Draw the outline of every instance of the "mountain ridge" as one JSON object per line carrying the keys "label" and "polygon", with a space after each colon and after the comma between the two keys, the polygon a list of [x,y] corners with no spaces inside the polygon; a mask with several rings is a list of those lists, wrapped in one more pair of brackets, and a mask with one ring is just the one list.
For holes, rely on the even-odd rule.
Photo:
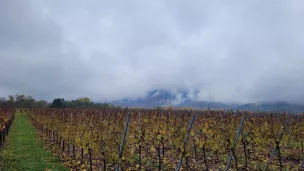
{"label": "mountain ridge", "polygon": [[295,104],[284,101],[264,101],[256,103],[235,104],[231,104],[214,101],[199,100],[198,95],[199,91],[196,90],[192,92],[184,90],[175,91],[171,91],[162,89],[155,89],[148,92],[144,98],[124,98],[120,100],[110,102],[110,104],[126,107],[134,107],[153,108],[159,106],[185,107],[204,108],[231,109],[238,109],[256,111],[258,110],[263,111],[274,111],[278,112],[283,110],[287,112],[304,112],[304,105]]}

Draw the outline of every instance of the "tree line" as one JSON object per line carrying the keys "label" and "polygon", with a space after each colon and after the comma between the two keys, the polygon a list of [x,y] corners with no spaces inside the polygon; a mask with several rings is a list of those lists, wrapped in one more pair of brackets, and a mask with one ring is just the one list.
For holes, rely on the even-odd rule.
{"label": "tree line", "polygon": [[66,100],[63,98],[55,98],[52,102],[48,102],[44,100],[37,100],[35,99],[31,96],[20,95],[16,94],[15,96],[11,95],[10,95],[6,98],[2,97],[1,99],[0,97],[0,108],[109,108],[114,107],[113,105],[106,103],[99,103],[91,101],[91,99],[87,97],[82,97],[75,100]]}

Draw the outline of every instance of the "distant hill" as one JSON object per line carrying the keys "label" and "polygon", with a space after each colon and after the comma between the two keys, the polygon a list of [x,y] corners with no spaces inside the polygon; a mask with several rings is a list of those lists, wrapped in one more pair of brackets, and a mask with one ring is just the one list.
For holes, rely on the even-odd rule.
{"label": "distant hill", "polygon": [[199,91],[190,92],[185,90],[177,91],[178,92],[173,92],[166,90],[160,90],[156,89],[147,93],[147,95],[143,98],[126,98],[116,101],[110,102],[111,104],[126,107],[151,107],[153,108],[157,106],[162,106],[185,107],[206,108],[210,107],[210,108],[233,109],[239,109],[255,111],[259,110],[262,111],[282,111],[283,108],[287,112],[304,112],[304,105],[300,105],[288,103],[283,101],[271,102],[247,103],[242,105],[236,104],[226,104],[221,102],[211,101],[204,101],[198,100],[197,96]]}
{"label": "distant hill", "polygon": [[274,111],[278,112],[283,110],[282,109],[287,112],[304,112],[304,105],[293,104],[291,103],[279,101],[280,102],[271,102],[253,103],[248,103],[240,106],[237,108],[242,109],[255,111],[259,110],[262,111]]}

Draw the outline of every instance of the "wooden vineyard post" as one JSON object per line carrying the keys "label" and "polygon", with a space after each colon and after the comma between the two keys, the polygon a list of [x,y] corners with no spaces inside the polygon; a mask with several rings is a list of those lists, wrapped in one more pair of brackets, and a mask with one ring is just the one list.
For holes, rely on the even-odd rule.
{"label": "wooden vineyard post", "polygon": [[[184,148],[187,144],[189,139],[190,134],[194,121],[196,117],[196,116],[194,113],[193,115],[188,128],[188,132],[186,136],[186,138],[184,142]],[[184,157],[185,153],[183,152],[177,167],[176,170],[177,171],[179,171]]]}
{"label": "wooden vineyard post", "polygon": [[235,152],[233,152],[236,147],[237,142],[240,134],[243,127],[244,122],[246,117],[245,113],[243,117],[244,118],[242,118],[240,126],[236,135],[233,147],[231,151],[230,152],[230,153],[227,163],[225,170],[226,171],[228,170],[231,162],[232,157],[234,153]]}
{"label": "wooden vineyard post", "polygon": [[81,149],[81,164],[83,164],[84,153],[83,146]]}
{"label": "wooden vineyard post", "polygon": [[[271,155],[267,163],[265,170],[268,170],[269,166],[270,165],[272,160],[274,156],[277,151],[277,147],[274,147]],[[291,117],[290,115],[289,117],[285,122],[283,128],[280,133],[279,140],[278,142],[280,142],[282,138],[284,130],[285,131],[286,130],[288,122],[290,121]]]}
{"label": "wooden vineyard post", "polygon": [[[142,149],[141,145],[139,145],[139,170],[141,170],[142,160],[141,162],[142,158],[141,160],[142,153],[141,155]],[[304,161],[304,160],[303,159],[303,161]]]}
{"label": "wooden vineyard post", "polygon": [[65,142],[66,141],[62,140],[62,153],[64,153],[65,147]]}
{"label": "wooden vineyard post", "polygon": [[93,167],[92,156],[92,149],[90,148],[88,149],[89,153],[89,161],[90,167],[90,171],[93,171]]}
{"label": "wooden vineyard post", "polygon": [[140,120],[141,114],[142,113],[138,112],[138,117],[137,121],[138,123],[136,124],[140,124]]}
{"label": "wooden vineyard post", "polygon": [[[73,150],[72,148],[73,154],[73,159],[76,159],[75,146],[74,144],[73,146]],[[75,143],[75,142],[74,141],[74,143]]]}
{"label": "wooden vineyard post", "polygon": [[304,153],[303,142],[301,142],[301,146],[302,150],[301,149],[303,157],[301,167],[299,167],[304,169]]}
{"label": "wooden vineyard post", "polygon": [[108,115],[107,120],[108,126],[110,126],[110,113],[108,111]]}
{"label": "wooden vineyard post", "polygon": [[158,156],[157,154],[158,158],[158,170],[161,171],[161,162],[160,149],[161,148],[157,147],[157,152]]}
{"label": "wooden vineyard post", "polygon": [[0,146],[1,148],[4,143],[4,135],[5,137],[4,132],[0,131],[1,137],[1,139]]}
{"label": "wooden vineyard post", "polygon": [[[123,147],[125,143],[126,136],[129,124],[130,118],[130,113],[127,114],[127,119],[126,124],[124,130],[122,142],[119,149],[119,159],[121,159],[122,155]],[[114,170],[118,171],[119,169],[119,160],[116,165],[116,169]]]}

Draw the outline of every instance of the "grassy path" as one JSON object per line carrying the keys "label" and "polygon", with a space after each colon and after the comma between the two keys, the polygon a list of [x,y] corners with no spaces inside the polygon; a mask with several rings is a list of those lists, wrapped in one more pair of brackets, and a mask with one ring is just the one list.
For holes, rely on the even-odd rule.
{"label": "grassy path", "polygon": [[15,118],[11,127],[7,141],[5,143],[5,148],[0,154],[0,160],[2,161],[0,164],[0,170],[7,171],[21,170],[24,171],[35,171],[54,170],[63,171],[68,170],[63,166],[59,164],[60,160],[52,155],[52,153],[46,150],[43,146],[43,142],[37,136],[35,128],[29,122],[27,114],[23,113],[22,115],[18,110],[15,116]]}

